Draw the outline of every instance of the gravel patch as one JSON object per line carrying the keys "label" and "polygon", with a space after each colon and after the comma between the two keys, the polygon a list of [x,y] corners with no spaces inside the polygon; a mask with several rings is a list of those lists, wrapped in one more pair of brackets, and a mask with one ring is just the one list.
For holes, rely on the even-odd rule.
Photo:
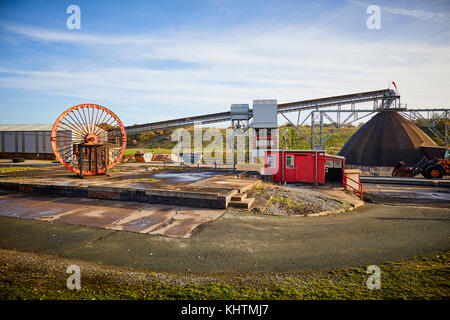
{"label": "gravel patch", "polygon": [[272,215],[282,215],[286,216],[295,215],[305,216],[326,211],[333,211],[348,208],[348,205],[339,200],[319,192],[303,187],[287,187],[270,184],[263,184],[254,190],[248,192],[248,196],[256,199],[253,211],[255,213],[260,213]]}

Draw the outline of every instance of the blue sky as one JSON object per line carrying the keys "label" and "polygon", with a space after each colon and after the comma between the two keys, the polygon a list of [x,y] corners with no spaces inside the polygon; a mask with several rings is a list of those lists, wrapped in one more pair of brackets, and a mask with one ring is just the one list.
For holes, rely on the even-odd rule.
{"label": "blue sky", "polygon": [[[0,123],[51,123],[66,109],[79,103],[96,103],[110,108],[128,125],[228,110],[231,103],[251,103],[253,99],[275,99],[285,102],[387,88],[389,81],[396,81],[404,102],[410,107],[449,107],[450,96],[450,1],[234,1],[230,0],[202,1],[15,1],[1,0],[0,5]],[[81,8],[81,30],[66,29],[66,8],[73,3]],[[381,6],[381,30],[368,30],[366,8],[372,4]]]}

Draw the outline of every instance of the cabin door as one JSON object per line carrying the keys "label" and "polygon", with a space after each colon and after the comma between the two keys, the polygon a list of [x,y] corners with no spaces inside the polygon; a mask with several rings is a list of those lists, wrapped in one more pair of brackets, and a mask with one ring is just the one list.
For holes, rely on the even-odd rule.
{"label": "cabin door", "polygon": [[295,173],[296,181],[308,181],[308,178],[307,155],[295,155]]}

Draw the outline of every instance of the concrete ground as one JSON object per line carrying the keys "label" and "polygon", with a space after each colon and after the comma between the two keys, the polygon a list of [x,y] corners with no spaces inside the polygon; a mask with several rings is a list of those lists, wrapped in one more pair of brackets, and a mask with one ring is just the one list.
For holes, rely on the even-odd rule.
{"label": "concrete ground", "polygon": [[[367,204],[348,213],[316,217],[286,217],[257,215],[241,212],[208,211],[210,215],[198,215],[180,207],[100,200],[4,194],[0,209],[4,216],[0,216],[0,248],[54,255],[116,266],[128,266],[156,271],[237,272],[327,270],[345,266],[368,265],[446,250],[450,249],[450,209],[447,188],[375,185],[364,185],[370,196],[379,195],[375,204]],[[152,181],[145,182],[141,179],[152,179],[154,172],[148,171],[146,166],[123,167],[109,178],[103,177],[75,179],[73,174],[63,168],[37,170],[33,173],[21,172],[5,174],[1,181],[9,179],[22,182],[29,179],[39,182],[48,181],[52,183],[98,184],[100,180],[106,184],[128,185],[132,183],[147,183],[151,187]],[[177,181],[169,175],[162,180],[170,184],[170,188],[189,188],[193,190],[223,190],[245,187],[248,183],[231,176],[225,179],[212,176],[202,179],[189,176],[190,181]],[[22,217],[39,219],[18,219],[13,216],[19,212]],[[379,203],[396,203],[395,207]],[[431,200],[427,208],[426,199]],[[138,232],[151,232],[146,235]]]}
{"label": "concrete ground", "polygon": [[223,214],[225,210],[219,210],[157,204],[149,204],[130,202],[48,196],[16,194],[5,194],[0,196],[0,216],[14,217],[26,219],[33,219],[109,229],[129,231],[148,234],[159,234],[165,236],[186,238],[190,237],[194,229],[201,224],[215,220]]}
{"label": "concrete ground", "polygon": [[131,163],[133,164],[121,164],[116,166],[108,177],[103,175],[97,176],[87,176],[82,179],[77,178],[76,174],[61,166],[54,168],[42,168],[38,170],[31,170],[1,173],[0,177],[2,182],[12,182],[26,184],[37,184],[78,187],[87,187],[91,186],[100,187],[111,187],[146,190],[161,190],[182,191],[226,194],[233,190],[241,188],[254,183],[259,179],[246,177],[237,179],[235,174],[230,171],[223,171],[211,169],[186,169],[168,168],[164,170],[154,168],[147,164]]}
{"label": "concrete ground", "polygon": [[164,237],[160,236],[35,220],[0,217],[0,248],[55,255],[110,265],[123,266],[160,271],[179,272],[183,271],[200,272],[249,272],[268,271],[281,272],[315,270],[326,270],[345,266],[370,265],[397,259],[408,259],[418,255],[436,253],[450,248],[450,210],[442,208],[378,205],[369,204],[348,213],[311,218],[305,217],[279,217],[227,212],[221,218],[203,225],[188,239]]}
{"label": "concrete ground", "polygon": [[433,187],[421,185],[404,185],[388,184],[364,183],[364,199],[375,203],[394,204],[414,204],[439,207],[442,208],[450,208],[450,188],[446,187]]}
{"label": "concrete ground", "polygon": [[402,185],[413,186],[426,186],[446,188],[450,188],[450,176],[445,176],[441,179],[427,179],[419,175],[415,177],[403,177],[381,176],[361,176],[360,180],[364,185],[369,184],[390,184],[398,186]]}

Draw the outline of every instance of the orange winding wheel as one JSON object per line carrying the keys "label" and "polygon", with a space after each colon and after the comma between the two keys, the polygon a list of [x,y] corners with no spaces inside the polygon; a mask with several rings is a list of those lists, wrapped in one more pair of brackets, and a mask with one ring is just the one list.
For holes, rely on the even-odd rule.
{"label": "orange winding wheel", "polygon": [[119,162],[123,155],[126,145],[126,134],[124,126],[118,117],[110,110],[102,106],[94,104],[81,104],[70,108],[61,114],[53,125],[51,137],[51,144],[56,158],[68,169],[80,175],[92,175],[105,173]]}

